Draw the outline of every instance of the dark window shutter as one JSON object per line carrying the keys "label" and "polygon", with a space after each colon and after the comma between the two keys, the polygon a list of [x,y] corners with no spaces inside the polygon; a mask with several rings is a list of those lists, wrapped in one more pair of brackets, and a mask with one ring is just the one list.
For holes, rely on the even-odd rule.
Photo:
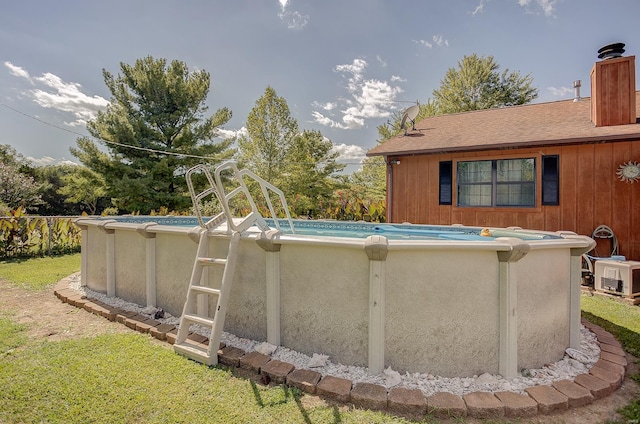
{"label": "dark window shutter", "polygon": [[452,162],[450,161],[439,162],[439,205],[452,205]]}
{"label": "dark window shutter", "polygon": [[550,155],[548,156],[542,156],[542,205],[559,205],[559,155]]}

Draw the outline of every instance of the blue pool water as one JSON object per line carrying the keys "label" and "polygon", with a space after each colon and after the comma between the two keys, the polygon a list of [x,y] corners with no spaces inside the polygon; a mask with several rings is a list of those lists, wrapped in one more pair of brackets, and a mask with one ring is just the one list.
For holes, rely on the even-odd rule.
{"label": "blue pool water", "polygon": [[[473,240],[488,241],[498,237],[515,237],[524,240],[558,239],[562,237],[549,234],[501,229],[490,229],[491,236],[485,236],[479,235],[483,228],[475,227],[441,226],[408,224],[391,224],[337,221],[293,220],[295,233],[301,235],[324,236],[332,237],[365,238],[372,235],[381,235],[391,239],[426,240],[456,240],[468,241]],[[127,216],[115,217],[118,222],[137,223],[154,222],[160,225],[192,227],[197,226],[199,221],[194,217]],[[291,233],[287,221],[279,220],[280,226],[283,233]],[[267,219],[268,225],[275,228],[274,221]]]}

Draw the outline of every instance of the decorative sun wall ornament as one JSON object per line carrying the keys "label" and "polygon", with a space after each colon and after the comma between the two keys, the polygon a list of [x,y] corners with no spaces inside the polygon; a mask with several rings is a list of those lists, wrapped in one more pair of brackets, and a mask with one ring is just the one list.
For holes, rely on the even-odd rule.
{"label": "decorative sun wall ornament", "polygon": [[631,161],[620,165],[617,171],[618,178],[622,181],[633,183],[640,180],[640,163]]}

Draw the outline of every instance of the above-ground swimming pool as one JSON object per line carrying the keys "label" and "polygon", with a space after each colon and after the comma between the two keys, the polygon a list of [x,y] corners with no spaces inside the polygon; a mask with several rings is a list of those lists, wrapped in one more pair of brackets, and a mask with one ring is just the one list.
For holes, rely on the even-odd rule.
{"label": "above-ground swimming pool", "polygon": [[[580,305],[581,255],[593,248],[593,239],[567,232],[552,233],[511,228],[504,229],[451,226],[400,225],[329,221],[294,221],[295,234],[287,234],[287,228],[263,232],[254,227],[243,232],[224,330],[238,336],[279,345],[310,355],[317,353],[329,355],[333,362],[366,367],[375,375],[387,367],[402,372],[417,372],[452,377],[465,377],[487,372],[513,378],[521,368],[538,368],[561,359],[567,347],[580,347]],[[82,228],[82,284],[93,290],[143,305],[158,307],[178,317],[182,312],[201,230],[195,217],[135,217],[108,219],[81,218],[75,222]],[[224,223],[210,231],[209,255],[225,258],[229,237]],[[204,277],[208,285],[220,280],[219,271],[211,269]],[[200,303],[199,310],[214,308],[215,304]]]}

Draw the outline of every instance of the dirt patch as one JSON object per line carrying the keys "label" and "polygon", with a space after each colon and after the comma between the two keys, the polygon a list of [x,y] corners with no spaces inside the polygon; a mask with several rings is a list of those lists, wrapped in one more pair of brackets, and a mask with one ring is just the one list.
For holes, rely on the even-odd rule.
{"label": "dirt patch", "polygon": [[[0,310],[9,312],[14,315],[15,321],[28,325],[28,336],[33,340],[43,340],[56,341],[91,337],[102,334],[133,333],[134,331],[123,325],[98,316],[60,301],[53,293],[53,287],[40,291],[31,291],[10,286],[6,281],[0,281]],[[627,377],[620,388],[612,395],[586,406],[548,415],[540,415],[527,419],[508,421],[524,424],[534,423],[543,424],[573,424],[602,423],[620,418],[616,411],[639,396],[640,388],[635,382]],[[628,362],[627,375],[639,374],[639,368],[634,357],[627,355]],[[324,404],[323,400],[315,396],[307,395],[300,400],[305,404]],[[483,423],[482,420],[467,418],[464,422],[472,424]],[[158,342],[170,348],[169,344]]]}
{"label": "dirt patch", "polygon": [[85,337],[91,337],[101,334],[132,332],[125,326],[112,322],[83,310],[62,302],[54,295],[53,288],[39,291],[26,290],[10,286],[6,281],[0,281],[0,310],[14,314],[13,318],[16,322],[28,325],[28,337],[35,340],[46,339],[53,341],[75,339]]}

